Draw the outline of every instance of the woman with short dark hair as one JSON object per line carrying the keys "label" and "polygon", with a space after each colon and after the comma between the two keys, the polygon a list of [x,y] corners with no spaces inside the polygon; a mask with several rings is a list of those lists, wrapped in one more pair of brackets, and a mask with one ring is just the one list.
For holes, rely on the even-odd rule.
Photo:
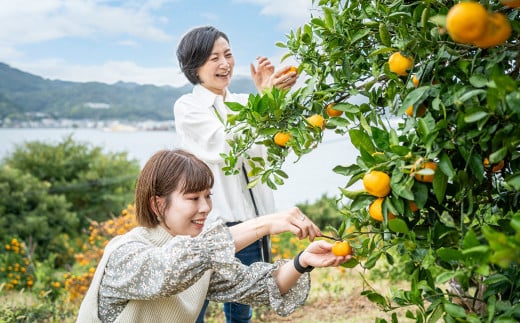
{"label": "woman with short dark hair", "polygon": [[[226,34],[212,26],[201,26],[189,30],[182,38],[177,49],[177,56],[181,70],[194,86],[191,93],[183,95],[175,102],[174,113],[176,132],[180,140],[179,146],[190,151],[207,163],[216,178],[213,193],[214,207],[207,223],[221,218],[229,227],[275,211],[273,192],[267,185],[260,183],[248,190],[247,163],[242,159],[237,162],[241,173],[234,175],[226,175],[222,169],[225,165],[221,153],[229,153],[230,147],[226,140],[233,135],[225,132],[226,117],[231,111],[225,102],[236,102],[246,106],[250,93],[237,94],[228,90],[234,71],[235,61],[228,37]],[[275,73],[275,69],[267,57],[257,57],[257,66],[251,64],[250,69],[253,82],[259,92],[274,87],[281,89],[290,89],[297,81],[297,73],[289,70],[289,66],[282,68]],[[269,237],[265,235],[235,255],[246,265],[262,260],[270,262],[270,248]],[[249,323],[252,316],[252,307],[236,303],[225,303],[224,308],[227,323]],[[266,158],[266,148],[256,144],[246,153],[252,157]],[[203,309],[197,323],[202,323],[205,309]],[[312,231],[319,232],[318,227],[313,224]]]}

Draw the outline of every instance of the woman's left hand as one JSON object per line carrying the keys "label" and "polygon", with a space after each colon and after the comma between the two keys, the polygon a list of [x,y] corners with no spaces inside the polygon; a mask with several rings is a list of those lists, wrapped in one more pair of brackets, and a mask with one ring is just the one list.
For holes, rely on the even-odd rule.
{"label": "woman's left hand", "polygon": [[301,265],[304,267],[310,266],[317,267],[326,267],[337,266],[341,264],[350,259],[352,255],[341,256],[337,256],[332,253],[332,244],[322,240],[318,240],[311,243],[304,251],[300,256],[299,260]]}
{"label": "woman's left hand", "polygon": [[294,207],[289,210],[259,217],[266,221],[269,228],[269,234],[277,234],[289,231],[296,235],[300,240],[308,237],[311,242],[318,236],[321,236],[321,232],[318,226],[297,207]]}

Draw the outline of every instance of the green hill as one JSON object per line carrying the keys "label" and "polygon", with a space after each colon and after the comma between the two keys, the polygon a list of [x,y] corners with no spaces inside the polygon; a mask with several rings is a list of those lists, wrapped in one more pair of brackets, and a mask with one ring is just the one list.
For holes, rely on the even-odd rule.
{"label": "green hill", "polygon": [[[121,82],[110,84],[95,82],[74,82],[46,79],[11,67],[0,62],[0,120],[8,118],[12,120],[29,120],[43,117],[77,119],[106,120],[111,119],[135,121],[150,120],[163,121],[173,118],[172,109],[175,100],[183,94],[191,91],[191,85],[180,87],[145,85]],[[235,78],[232,91],[247,92],[256,91],[251,80],[247,78]]]}

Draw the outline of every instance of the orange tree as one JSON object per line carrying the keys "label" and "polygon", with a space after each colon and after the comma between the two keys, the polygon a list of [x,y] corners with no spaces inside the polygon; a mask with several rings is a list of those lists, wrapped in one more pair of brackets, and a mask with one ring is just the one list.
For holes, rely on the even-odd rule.
{"label": "orange tree", "polygon": [[[300,158],[321,143],[323,131],[334,131],[347,137],[359,153],[355,164],[334,167],[338,176],[346,175],[345,184],[338,193],[342,203],[337,205],[344,217],[342,225],[335,229],[339,235],[349,239],[357,256],[347,266],[361,266],[369,270],[382,260],[400,266],[410,281],[409,290],[395,291],[387,298],[371,288],[362,293],[388,311],[400,307],[410,307],[405,316],[418,322],[492,321],[515,322],[520,319],[520,191],[519,150],[520,145],[519,38],[519,11],[498,1],[481,1],[479,6],[464,4],[449,12],[459,1],[357,1],[315,0],[318,10],[308,23],[288,33],[286,42],[277,44],[299,61],[299,71],[307,76],[303,86],[290,92],[271,90],[259,95],[251,95],[247,105],[229,104],[236,113],[228,117],[231,150],[223,156],[227,163],[225,170],[230,173],[236,172],[238,156],[245,156],[251,166],[252,186],[261,181],[274,188],[283,184],[288,175],[281,169],[290,151]],[[364,190],[354,190],[350,187],[372,171],[385,172],[390,178],[390,193],[383,197],[377,197]],[[268,159],[247,156],[246,150],[256,144],[267,146]],[[381,214],[375,222],[366,210],[377,198],[381,203]],[[290,133],[292,138],[283,147],[274,143],[273,136],[279,131]],[[316,114],[324,117],[324,128],[312,126],[307,119]],[[325,108],[331,104],[344,114],[330,117]],[[352,226],[358,230],[346,232],[344,228]]]}

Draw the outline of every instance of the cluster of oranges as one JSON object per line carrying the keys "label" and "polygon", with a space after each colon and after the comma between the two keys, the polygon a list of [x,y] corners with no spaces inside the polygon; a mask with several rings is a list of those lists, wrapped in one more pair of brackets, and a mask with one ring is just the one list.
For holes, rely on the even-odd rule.
{"label": "cluster of oranges", "polygon": [[[390,194],[391,190],[390,181],[390,176],[384,172],[376,170],[372,170],[364,175],[363,180],[363,185],[367,193],[377,198],[369,205],[368,211],[371,218],[377,221],[381,222],[384,220],[383,209],[383,203],[386,196]],[[387,213],[388,220],[395,218],[395,215],[390,212]]]}
{"label": "cluster of oranges", "polygon": [[[511,25],[507,17],[503,14],[499,12],[488,12],[484,6],[476,2],[468,1],[456,4],[450,8],[446,17],[446,28],[451,38],[458,43],[469,44],[482,48],[488,48],[503,44],[510,36],[512,31]],[[502,3],[508,6],[515,7],[519,5],[519,1],[509,1],[503,0]]]}
{"label": "cluster of oranges", "polygon": [[[306,124],[314,129],[319,129],[323,130],[325,126],[325,119],[322,114],[316,114],[309,115],[305,120]],[[275,144],[281,147],[287,147],[288,143],[293,137],[290,132],[282,130],[274,134],[273,140]],[[325,108],[326,114],[330,117],[337,117],[342,115],[343,111],[334,109],[334,103],[329,103]],[[298,68],[293,66],[285,73],[293,72],[298,72]]]}
{"label": "cluster of oranges", "polygon": [[15,289],[32,288],[34,284],[34,277],[30,265],[30,261],[26,254],[26,247],[24,243],[15,238],[13,238],[4,246],[5,252],[0,255],[0,281],[5,282],[4,288],[8,290]]}
{"label": "cluster of oranges", "polygon": [[[383,205],[384,201],[391,191],[391,187],[390,183],[391,179],[389,175],[382,171],[372,170],[364,175],[363,180],[363,184],[365,191],[376,198],[368,207],[368,211],[371,218],[379,222],[384,222]],[[434,179],[437,164],[432,161],[427,161],[420,157],[412,166],[411,171],[416,181],[427,183],[432,183]],[[413,201],[409,201],[410,210],[414,212],[418,210],[417,206]],[[392,221],[396,216],[387,210],[387,219]]]}

